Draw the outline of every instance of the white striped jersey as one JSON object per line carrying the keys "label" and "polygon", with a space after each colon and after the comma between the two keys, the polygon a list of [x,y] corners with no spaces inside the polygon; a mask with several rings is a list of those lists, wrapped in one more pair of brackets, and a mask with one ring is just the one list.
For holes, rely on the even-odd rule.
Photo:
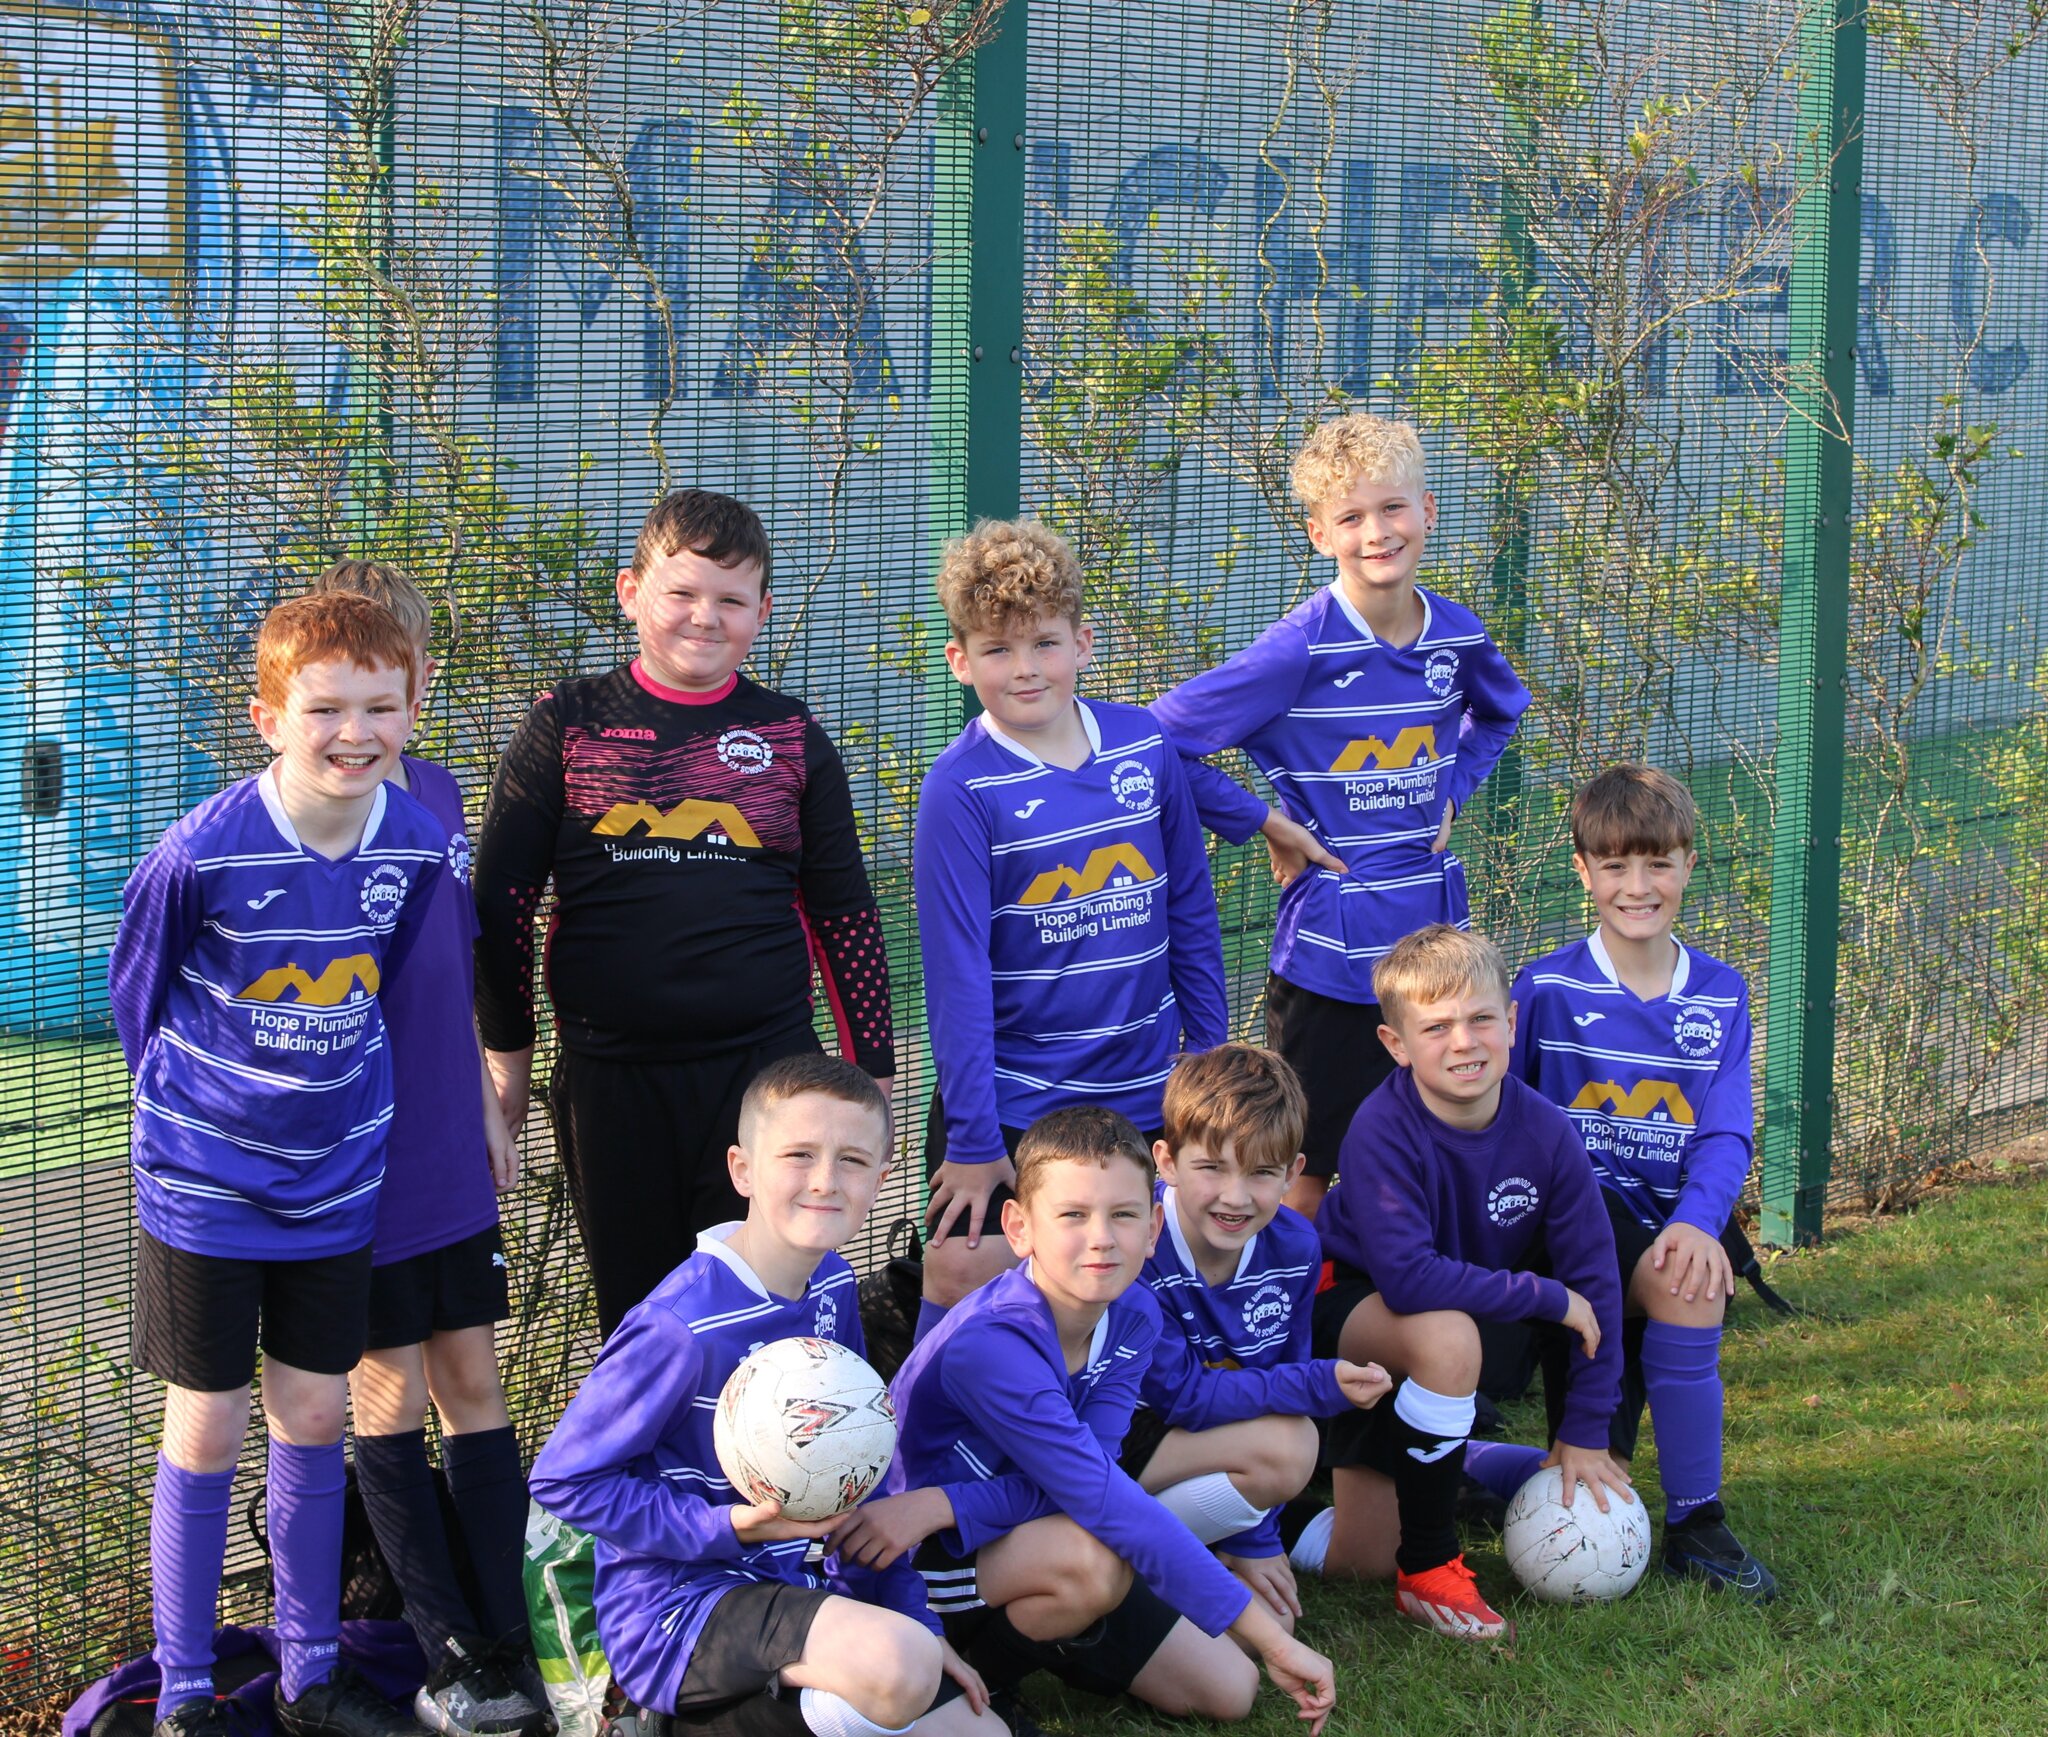
{"label": "white striped jersey", "polygon": [[914,880],[931,1043],[946,1117],[948,1159],[981,1163],[1003,1157],[1002,1127],[1021,1129],[1046,1112],[1079,1102],[1107,1105],[1148,1131],[1159,1127],[1162,1086],[1180,1052],[1210,1048],[1228,1035],[1220,937],[1203,836],[1179,758],[1144,709],[1090,700],[1078,704],[1094,752],[1077,770],[1053,766],[976,718],[936,761],[922,785],[914,846]]}
{"label": "white striped jersey", "polygon": [[1696,948],[1680,944],[1671,986],[1665,996],[1645,1002],[1620,983],[1598,930],[1526,967],[1512,990],[1518,1010],[1512,1069],[1573,1118],[1603,1186],[1614,1191],[1643,1225],[1654,1230],[1675,1219],[1717,1237],[1726,1224],[1750,1170],[1755,1142],[1751,1071],[1752,1032],[1746,987],[1738,971]]}
{"label": "white striped jersey", "polygon": [[[1296,878],[1281,894],[1271,958],[1272,970],[1297,986],[1346,1001],[1371,1002],[1371,967],[1403,935],[1435,921],[1467,925],[1469,910],[1463,866],[1453,855],[1429,850],[1447,806],[1461,807],[1496,764],[1530,695],[1472,611],[1423,589],[1424,626],[1414,644],[1398,648],[1377,638],[1334,581],[1291,611],[1244,650],[1154,702],[1151,710],[1178,748],[1193,756],[1241,746],[1270,781],[1284,811],[1311,828],[1349,868],[1347,875],[1317,868]],[[1232,839],[1249,837],[1264,817],[1264,805],[1214,773],[1192,779],[1205,822]]]}
{"label": "white striped jersey", "polygon": [[[136,1086],[131,1148],[140,1220],[153,1237],[182,1250],[225,1257],[309,1259],[348,1252],[371,1241],[392,1105],[391,1064],[377,992],[412,949],[434,887],[448,870],[449,836],[424,806],[388,783],[377,791],[356,849],[332,861],[302,846],[268,769],[205,801],[168,830],[128,881],[108,978],[115,1019]],[[451,1085],[476,1091],[474,1073]]]}

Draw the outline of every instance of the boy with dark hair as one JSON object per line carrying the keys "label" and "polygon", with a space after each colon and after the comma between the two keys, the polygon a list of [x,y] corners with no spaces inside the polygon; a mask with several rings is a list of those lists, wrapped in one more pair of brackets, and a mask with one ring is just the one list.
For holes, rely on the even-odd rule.
{"label": "boy with dark hair", "polygon": [[1291,481],[1315,551],[1335,561],[1335,579],[1222,664],[1155,701],[1151,710],[1177,747],[1193,756],[1241,746],[1271,783],[1285,815],[1308,826],[1276,835],[1274,811],[1211,768],[1190,776],[1206,824],[1234,842],[1264,829],[1283,890],[1275,927],[1266,1002],[1267,1041],[1300,1073],[1309,1104],[1305,1173],[1290,1188],[1289,1205],[1314,1214],[1357,1106],[1391,1071],[1369,973],[1401,936],[1434,921],[1464,927],[1470,918],[1463,865],[1446,851],[1452,820],[1496,764],[1530,696],[1475,614],[1415,581],[1436,513],[1418,437],[1410,425],[1356,413],[1322,423],[1295,455]]}
{"label": "boy with dark hair", "polygon": [[550,876],[555,887],[545,964],[559,1047],[548,1103],[606,1334],[670,1271],[696,1231],[739,1210],[724,1165],[744,1085],[771,1059],[817,1050],[810,996],[814,964],[837,1023],[840,1051],[885,1082],[894,1072],[886,946],[862,858],[846,772],[828,736],[804,704],[737,673],[769,615],[770,547],[758,516],[730,496],[683,488],[651,510],[616,593],[639,638],[638,656],[604,676],[566,679],[535,705],[499,764],[480,833],[477,862],[479,1023],[507,1125],[518,1131],[526,1118],[534,1037],[535,919]]}
{"label": "boy with dark hair", "polygon": [[279,1663],[276,1717],[287,1737],[399,1737],[415,1727],[338,1660],[346,1376],[364,1350],[376,1205],[392,1103],[392,1063],[378,998],[411,953],[447,863],[448,838],[432,814],[386,781],[408,731],[419,684],[418,648],[387,610],[363,597],[304,597],[272,609],[259,633],[253,724],[277,758],[262,772],[205,801],[167,831],[129,879],[108,977],[114,1017],[136,1084],[132,1150],[139,1220],[133,1337],[136,1363],[167,1383],[163,1442],[152,1501],[150,1557],[160,1691],[158,1737],[197,1737],[227,1729],[210,1674],[231,1490],[260,1343]]}
{"label": "boy with dark hair", "polygon": [[870,1737],[914,1727],[930,1737],[1005,1737],[1005,1727],[987,1713],[984,1686],[941,1639],[919,1576],[905,1564],[871,1572],[817,1544],[837,1523],[786,1520],[775,1503],[738,1501],[713,1450],[714,1408],[729,1376],[756,1346],[790,1336],[819,1336],[863,1350],[854,1273],[837,1251],[857,1235],[889,1167],[892,1139],[888,1105],[876,1083],[851,1064],[813,1053],[786,1057],[761,1070],[743,1096],[728,1164],[747,1216],[700,1232],[696,1250],[619,1324],[534,1464],[534,1499],[596,1538],[595,1609],[606,1657],[620,1686],[641,1706],[715,1737]]}
{"label": "boy with dark hair", "polygon": [[931,1187],[920,1333],[966,1293],[1011,1264],[1007,1248],[983,1231],[1015,1184],[1011,1157],[1023,1129],[1044,1113],[1078,1101],[1104,1105],[1156,1131],[1161,1091],[1179,1053],[1207,1048],[1227,1035],[1220,938],[1202,834],[1179,758],[1144,710],[1075,696],[1092,648],[1079,564],[1063,537],[1033,520],[985,522],[946,548],[936,587],[949,624],[948,665],[983,708],[928,772],[921,788],[914,845],[914,880],[936,1082],[925,1157]]}
{"label": "boy with dark hair", "polygon": [[1297,1568],[1395,1579],[1399,1614],[1446,1635],[1490,1640],[1509,1628],[1483,1597],[1458,1548],[1454,1516],[1465,1447],[1475,1415],[1482,1321],[1558,1321],[1580,1340],[1548,1464],[1562,1466],[1566,1504],[1582,1481],[1604,1512],[1611,1495],[1632,1502],[1626,1472],[1608,1456],[1608,1425],[1618,1392],[1620,1297],[1613,1270],[1613,1238],[1585,1152],[1567,1116],[1507,1071],[1514,1021],[1505,963],[1491,941],[1440,923],[1403,938],[1373,971],[1374,997],[1388,1019],[1381,1033],[1399,1069],[1363,1103],[1344,1142],[1338,1180],[1316,1221],[1332,1278],[1315,1303],[1318,1349],[1383,1364],[1397,1380],[1394,1400],[1331,1439],[1335,1507],[1312,1523],[1292,1552]]}
{"label": "boy with dark hair", "polygon": [[[1258,1656],[1319,1732],[1335,1701],[1332,1665],[1300,1642],[1115,1462],[1161,1325],[1157,1303],[1137,1278],[1160,1223],[1148,1147],[1128,1119],[1097,1105],[1059,1110],[1033,1123],[1018,1145],[1015,1195],[1002,1208],[1003,1233],[1022,1265],[981,1286],[918,1344],[891,1386],[899,1417],[899,1453],[882,1486],[887,1496],[855,1512],[834,1541],[857,1560],[886,1561],[911,1548],[951,1636],[1003,1688],[1040,1666],[1098,1694],[1127,1691],[1166,1713],[1236,1720],[1252,1708],[1258,1675],[1236,1641]],[[1078,1597],[1047,1590],[1064,1582],[1083,1589]]]}
{"label": "boy with dark hair", "polygon": [[[517,1157],[482,1060],[473,1015],[474,904],[469,891],[470,852],[462,790],[451,773],[431,761],[401,753],[390,763],[389,780],[424,805],[449,835],[449,869],[430,898],[412,967],[381,999],[391,1043],[394,1105],[377,1212],[366,1352],[350,1378],[357,1480],[369,1518],[430,1668],[413,1708],[423,1725],[453,1737],[535,1736],[550,1726],[545,1691],[532,1660],[522,1576],[526,1499],[524,1473],[499,1374],[492,1327],[511,1312],[496,1193],[517,1181]],[[432,682],[431,607],[410,579],[388,563],[360,559],[336,562],[311,586],[312,595],[364,595],[389,609],[418,650],[422,691]],[[439,1416],[443,1466],[476,1579],[479,1608],[461,1590],[423,1428],[430,1396]],[[472,1092],[458,1088],[466,1070],[479,1082]]]}
{"label": "boy with dark hair", "polygon": [[1228,1043],[1182,1060],[1167,1083],[1163,1104],[1164,1135],[1155,1146],[1164,1227],[1141,1275],[1160,1306],[1163,1325],[1119,1461],[1290,1626],[1301,1613],[1294,1578],[1280,1540],[1278,1507],[1298,1495],[1315,1470],[1319,1435],[1311,1419],[1375,1405],[1391,1385],[1378,1366],[1311,1359],[1311,1316],[1322,1258],[1315,1230],[1281,1200],[1299,1171],[1306,1106],[1299,1080],[1281,1056],[1249,1044]]}
{"label": "boy with dark hair", "polygon": [[[1673,934],[1693,867],[1697,814],[1689,793],[1668,773],[1626,762],[1598,775],[1577,793],[1572,807],[1573,865],[1598,915],[1593,933],[1529,965],[1518,979],[1514,1071],[1569,1115],[1589,1151],[1615,1241],[1625,1307],[1623,1396],[1611,1425],[1611,1451],[1624,1462],[1632,1459],[1647,1398],[1666,1498],[1663,1566],[1674,1576],[1704,1580],[1761,1603],[1775,1596],[1775,1578],[1728,1528],[1721,1497],[1724,1392],[1718,1367],[1722,1322],[1735,1273],[1720,1240],[1751,1168],[1754,1140],[1749,999],[1740,973]],[[1546,1383],[1554,1413],[1563,1401],[1556,1347],[1545,1347]]]}

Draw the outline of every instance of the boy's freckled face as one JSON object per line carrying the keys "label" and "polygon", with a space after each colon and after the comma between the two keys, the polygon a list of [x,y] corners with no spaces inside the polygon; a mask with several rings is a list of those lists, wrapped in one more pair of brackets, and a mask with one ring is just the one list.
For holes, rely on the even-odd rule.
{"label": "boy's freckled face", "polygon": [[622,610],[637,629],[642,667],[655,682],[684,691],[711,691],[721,686],[741,665],[769,615],[772,601],[764,592],[758,563],[722,566],[694,550],[683,549],[657,559],[640,575],[627,568],[618,575],[616,590]]}
{"label": "boy's freckled face", "polygon": [[1405,1006],[1396,1022],[1380,1027],[1382,1037],[1398,1064],[1412,1069],[1414,1082],[1427,1107],[1444,1121],[1461,1126],[1479,1126],[1490,1120],[1507,1067],[1514,1026],[1514,1008],[1496,988],[1474,985],[1434,1002]]}
{"label": "boy's freckled face", "polygon": [[289,678],[282,705],[274,707],[259,698],[251,704],[251,717],[261,737],[281,761],[281,775],[307,796],[344,801],[367,796],[393,771],[412,726],[415,710],[404,669],[382,664],[363,669],[347,658],[304,665]]}
{"label": "boy's freckled face", "polygon": [[1248,1164],[1239,1160],[1235,1140],[1226,1140],[1217,1153],[1196,1142],[1186,1142],[1176,1155],[1167,1151],[1163,1141],[1155,1150],[1163,1176],[1176,1189],[1176,1208],[1183,1233],[1198,1259],[1203,1253],[1235,1256],[1272,1221],[1301,1165],[1299,1157],[1286,1164],[1270,1156],[1254,1156]]}
{"label": "boy's freckled face", "polygon": [[1086,667],[1092,651],[1092,628],[1058,617],[1048,617],[987,630],[973,630],[949,640],[945,650],[949,666],[962,684],[971,685],[986,715],[1007,733],[1023,737],[1063,722],[1072,703],[1080,671]]}
{"label": "boy's freckled face", "polygon": [[889,1138],[885,1120],[872,1109],[813,1091],[771,1106],[755,1118],[731,1163],[734,1187],[749,1200],[748,1227],[760,1226],[788,1248],[819,1254],[840,1248],[858,1232],[872,1206],[888,1166]]}
{"label": "boy's freckled face", "polygon": [[1336,560],[1340,577],[1357,600],[1413,588],[1428,534],[1434,527],[1436,509],[1433,494],[1414,485],[1354,477],[1345,489],[1310,511],[1308,533],[1317,551]]}
{"label": "boy's freckled face", "polygon": [[1159,1233],[1161,1214],[1152,1197],[1150,1171],[1124,1158],[1113,1158],[1105,1165],[1081,1160],[1048,1164],[1028,1203],[1005,1202],[1003,1231],[1020,1260],[1031,1260],[1034,1282],[1053,1305],[1077,1309],[1106,1306],[1136,1281]]}
{"label": "boy's freckled face", "polygon": [[1670,936],[1681,909],[1683,896],[1697,859],[1696,852],[1686,848],[1655,852],[1634,852],[1588,857],[1575,853],[1572,866],[1595,905],[1601,926],[1611,934],[1630,941],[1647,942]]}

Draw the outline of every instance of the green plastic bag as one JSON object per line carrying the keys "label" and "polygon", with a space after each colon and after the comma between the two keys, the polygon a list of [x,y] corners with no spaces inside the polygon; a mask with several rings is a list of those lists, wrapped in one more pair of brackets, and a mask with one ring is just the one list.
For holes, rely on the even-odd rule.
{"label": "green plastic bag", "polygon": [[604,1708],[612,1678],[599,1641],[594,1605],[594,1559],[592,1538],[531,1503],[525,1537],[524,1584],[536,1660],[562,1737],[602,1737],[608,1729]]}

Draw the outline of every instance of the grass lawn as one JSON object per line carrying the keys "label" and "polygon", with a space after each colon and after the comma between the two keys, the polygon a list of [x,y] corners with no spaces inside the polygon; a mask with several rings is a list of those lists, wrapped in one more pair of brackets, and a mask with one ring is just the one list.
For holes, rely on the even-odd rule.
{"label": "grass lawn", "polygon": [[[1827,1246],[1778,1264],[1773,1282],[1808,1314],[1790,1322],[1740,1301],[1728,1339],[1727,1486],[1732,1523],[1782,1578],[1778,1603],[1756,1611],[1651,1573],[1629,1598],[1607,1607],[1547,1607],[1519,1594],[1493,1540],[1467,1541],[1483,1588],[1519,1625],[1513,1646],[1477,1647],[1437,1638],[1393,1617],[1390,1587],[1309,1584],[1304,1637],[1337,1662],[1339,1702],[1330,1733],[1478,1737],[1596,1733],[1651,1737],[1785,1733],[2040,1734],[2048,1729],[2048,1183],[1980,1186],[1906,1216],[1835,1232]],[[1076,1694],[1063,1701],[1048,1677],[1030,1690],[1043,1723],[1071,1732],[1186,1729]],[[1244,1730],[1270,1737],[1298,1729],[1289,1705],[1268,1689]],[[1662,1513],[1647,1424],[1636,1479]],[[1514,1412],[1519,1440],[1540,1433],[1540,1404]]]}

